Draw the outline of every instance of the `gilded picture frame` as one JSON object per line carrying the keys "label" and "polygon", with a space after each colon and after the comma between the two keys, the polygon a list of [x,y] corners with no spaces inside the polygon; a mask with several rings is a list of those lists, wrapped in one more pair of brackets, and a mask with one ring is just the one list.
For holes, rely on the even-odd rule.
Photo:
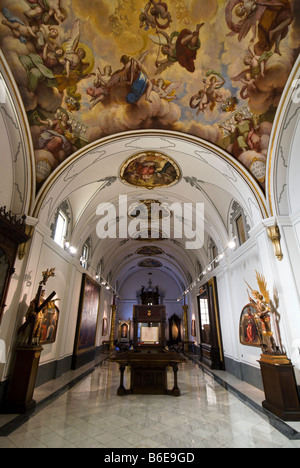
{"label": "gilded picture frame", "polygon": [[43,345],[51,344],[55,343],[57,334],[59,319],[60,312],[58,308],[55,304],[55,301],[51,301],[43,311],[44,315],[41,327],[40,344]]}
{"label": "gilded picture frame", "polygon": [[262,323],[259,318],[257,314],[257,310],[253,304],[247,304],[243,309],[241,314],[239,331],[240,333],[240,343],[245,346],[250,346],[260,348],[261,344]]}

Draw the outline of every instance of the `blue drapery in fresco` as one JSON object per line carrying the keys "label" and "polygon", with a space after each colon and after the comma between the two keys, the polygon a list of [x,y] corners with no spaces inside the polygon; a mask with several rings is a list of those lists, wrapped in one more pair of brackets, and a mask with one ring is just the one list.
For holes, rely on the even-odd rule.
{"label": "blue drapery in fresco", "polygon": [[131,87],[131,91],[127,96],[126,101],[131,104],[138,102],[145,92],[147,88],[148,80],[147,76],[142,72],[139,75],[138,79],[133,82]]}

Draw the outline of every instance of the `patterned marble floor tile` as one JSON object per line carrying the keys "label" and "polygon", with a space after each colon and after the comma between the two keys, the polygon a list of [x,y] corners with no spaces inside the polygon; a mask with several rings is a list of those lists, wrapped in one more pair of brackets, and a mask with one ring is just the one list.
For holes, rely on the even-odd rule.
{"label": "patterned marble floor tile", "polygon": [[[67,392],[41,410],[8,437],[0,437],[0,448],[53,448],[154,448],[300,448],[300,441],[289,440],[260,415],[222,387],[196,366],[190,363],[183,365],[179,377],[179,383],[182,393],[180,399],[167,396],[133,395],[118,398],[119,372],[117,365],[110,363],[105,363]],[[129,375],[126,371],[126,385],[129,386]]]}

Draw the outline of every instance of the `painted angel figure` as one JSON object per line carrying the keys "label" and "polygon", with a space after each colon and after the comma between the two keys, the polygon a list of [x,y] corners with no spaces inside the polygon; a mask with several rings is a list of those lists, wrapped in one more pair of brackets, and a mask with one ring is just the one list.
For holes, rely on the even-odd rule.
{"label": "painted angel figure", "polygon": [[[146,26],[145,29],[147,30],[151,27],[154,29],[167,29],[170,25],[172,21],[171,15],[168,9],[168,5],[165,2],[150,0],[146,6],[142,11],[139,18],[140,20],[140,28]],[[166,20],[166,23],[160,23],[158,19]]]}
{"label": "painted angel figure", "polygon": [[79,68],[82,64],[83,68],[88,68],[89,64],[83,64],[82,61],[86,56],[86,51],[82,48],[78,47],[80,38],[80,20],[76,20],[73,26],[70,38],[67,43],[67,46],[65,56],[65,70],[68,79],[71,71]]}
{"label": "painted angel figure", "polygon": [[254,91],[257,89],[256,84],[257,78],[265,76],[266,64],[273,54],[273,51],[268,51],[264,52],[261,56],[256,55],[252,46],[248,46],[249,54],[244,58],[243,62],[248,68],[244,70],[238,75],[232,78],[232,82],[239,81],[244,84],[243,88],[240,92],[242,99],[247,99],[249,96],[249,91]]}
{"label": "painted angel figure", "polygon": [[168,102],[172,102],[172,101],[177,99],[176,92],[176,90],[183,84],[180,82],[175,82],[173,83],[165,80],[161,78],[152,81],[153,85],[153,91],[157,93],[161,99],[165,100]]}
{"label": "painted angel figure", "polygon": [[200,37],[200,29],[205,25],[202,23],[197,25],[196,30],[193,32],[187,29],[180,32],[175,31],[169,36],[165,31],[157,30],[158,37],[154,36],[149,36],[152,41],[160,46],[162,54],[168,58],[156,61],[157,70],[156,74],[159,74],[167,68],[177,63],[178,63],[189,72],[193,73],[195,70],[195,61],[197,57],[197,53],[201,46]]}
{"label": "painted angel figure", "polygon": [[77,86],[80,81],[96,75],[88,72],[94,66],[94,56],[91,61],[84,61],[87,57],[87,53],[85,48],[81,47],[79,42],[80,38],[80,20],[75,20],[71,33],[70,38],[67,42],[66,47],[66,51],[64,57],[64,70],[62,74],[55,76],[58,84],[58,91],[63,92],[66,90],[68,96],[73,98],[79,102],[81,99],[81,94],[77,93]]}
{"label": "painted angel figure", "polygon": [[139,59],[131,58],[126,55],[121,56],[121,61],[123,68],[113,74],[110,80],[107,85],[108,89],[110,89],[115,86],[119,86],[130,85],[131,89],[126,98],[127,103],[132,104],[137,103],[146,92],[146,99],[151,103],[150,95],[153,87],[152,83],[149,79],[146,72],[143,64],[145,60],[149,53],[147,50]]}
{"label": "painted angel figure", "polygon": [[6,19],[2,21],[2,24],[8,27],[11,31],[14,37],[18,38],[21,43],[25,44],[30,39],[38,39],[38,35],[39,27],[35,25],[33,26],[26,25],[21,19],[11,13],[9,9],[3,7],[2,12]]}

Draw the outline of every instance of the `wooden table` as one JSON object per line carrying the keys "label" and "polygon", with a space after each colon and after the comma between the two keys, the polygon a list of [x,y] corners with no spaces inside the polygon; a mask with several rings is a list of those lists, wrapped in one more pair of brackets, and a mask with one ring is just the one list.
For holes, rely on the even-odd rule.
{"label": "wooden table", "polygon": [[[179,389],[177,376],[180,364],[187,361],[184,357],[179,354],[162,349],[145,350],[141,349],[118,354],[109,360],[116,362],[120,365],[120,386],[117,393],[120,396],[131,394],[145,394],[158,395],[165,394],[177,397],[181,394]],[[131,372],[131,382],[129,390],[125,389],[124,384],[124,373],[127,366],[130,366]],[[167,379],[167,369],[171,367],[173,369],[174,377],[174,385],[172,390],[168,390]]]}

